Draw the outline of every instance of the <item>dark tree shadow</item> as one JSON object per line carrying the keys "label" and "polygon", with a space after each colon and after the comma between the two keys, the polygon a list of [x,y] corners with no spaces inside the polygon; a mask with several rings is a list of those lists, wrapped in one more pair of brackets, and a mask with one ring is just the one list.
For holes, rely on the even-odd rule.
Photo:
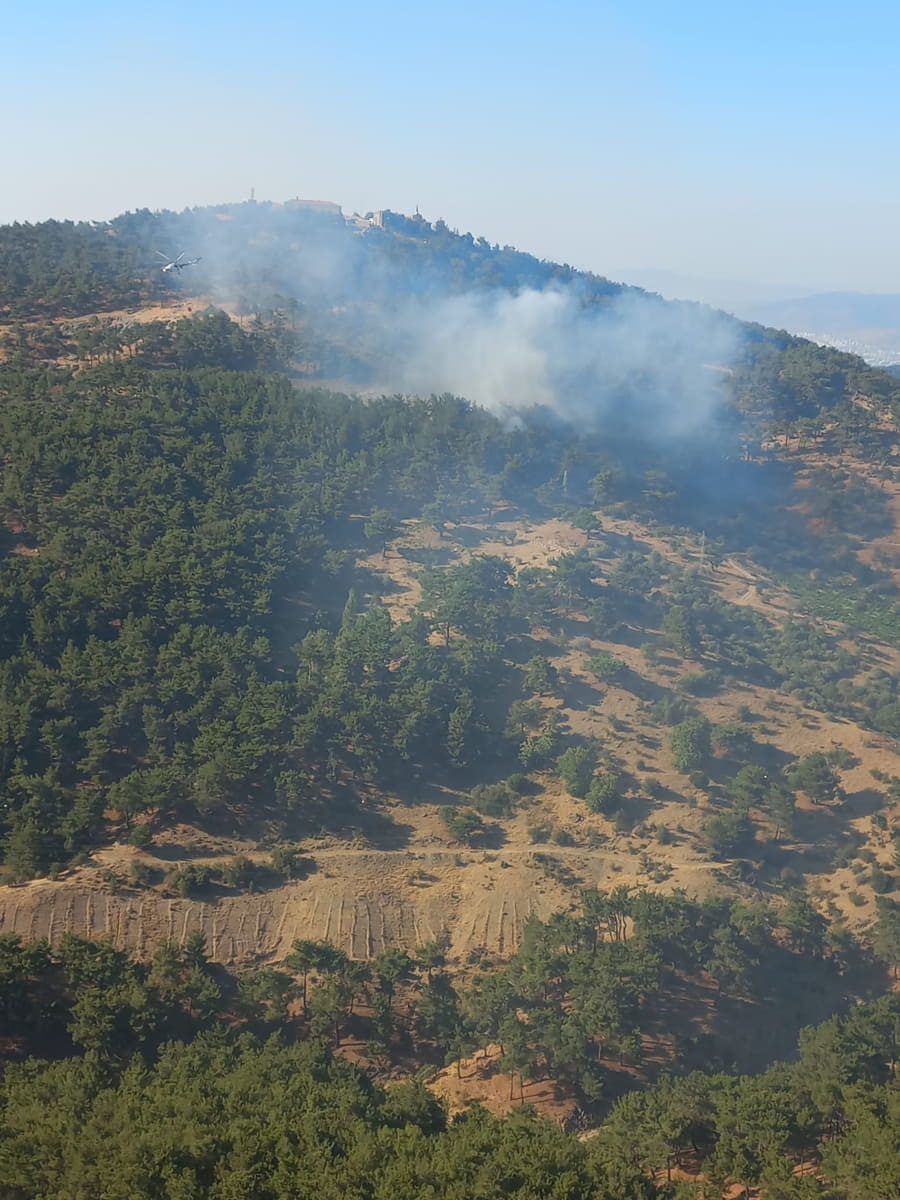
{"label": "dark tree shadow", "polygon": [[591,684],[579,677],[574,677],[565,683],[563,691],[563,701],[566,706],[575,709],[586,709],[600,703],[606,692],[599,687]]}
{"label": "dark tree shadow", "polygon": [[[464,798],[465,787],[454,788],[437,779],[427,777],[420,771],[414,770],[404,779],[394,781],[394,791],[402,804],[411,805],[458,806]],[[484,781],[483,772],[472,778],[471,786]]]}
{"label": "dark tree shadow", "polygon": [[851,824],[860,817],[871,816],[885,808],[885,797],[874,789],[863,789],[849,795],[843,804],[824,804],[796,810],[792,839],[803,846],[803,852],[797,856],[797,867],[807,874],[832,874],[837,857],[850,860],[856,856],[863,842],[862,836]]}
{"label": "dark tree shadow", "polygon": [[507,837],[505,830],[500,824],[492,822],[486,824],[483,832],[480,836],[477,843],[479,848],[491,850],[496,850],[501,848],[506,843]]}
{"label": "dark tree shadow", "polygon": [[624,797],[619,803],[618,811],[622,820],[629,825],[632,829],[648,820],[655,808],[663,798],[661,794],[655,797],[650,797],[643,793],[637,793],[633,792]]}
{"label": "dark tree shadow", "polygon": [[455,560],[457,556],[454,550],[448,546],[438,547],[404,547],[400,552],[402,557],[406,560],[417,564],[426,569],[444,566]]}
{"label": "dark tree shadow", "polygon": [[199,857],[196,853],[189,852],[183,845],[168,843],[154,844],[148,848],[147,853],[160,862],[171,863],[183,862],[189,859]]}
{"label": "dark tree shadow", "polygon": [[620,671],[615,680],[615,685],[629,692],[641,700],[650,703],[661,700],[667,697],[680,696],[677,692],[640,675],[631,668],[627,666]]}
{"label": "dark tree shadow", "polygon": [[621,622],[603,636],[606,640],[616,645],[624,645],[634,649],[639,649],[649,642],[648,636],[645,628],[625,622]]}
{"label": "dark tree shadow", "polygon": [[343,826],[337,831],[341,837],[361,838],[374,847],[381,849],[402,849],[407,847],[414,832],[413,826],[395,821],[386,814],[364,808],[360,808],[354,815],[353,824]]}
{"label": "dark tree shadow", "polygon": [[[405,590],[391,577],[368,568],[360,567],[356,573],[353,584],[356,591],[368,598],[382,598],[395,595]],[[347,592],[342,597],[341,610],[346,602]]]}
{"label": "dark tree shadow", "polygon": [[483,542],[495,540],[497,536],[497,530],[485,530],[464,524],[448,527],[447,534],[448,540],[458,543],[469,549],[478,548]]}
{"label": "dark tree shadow", "polygon": [[546,653],[547,648],[546,644],[539,641],[524,632],[517,631],[507,638],[504,647],[504,654],[512,663],[518,666],[523,665],[535,657]]}
{"label": "dark tree shadow", "polygon": [[600,536],[605,544],[609,557],[620,557],[628,552],[638,552],[642,554],[649,554],[651,548],[647,543],[628,535],[620,534],[603,526],[601,516],[600,527]]}

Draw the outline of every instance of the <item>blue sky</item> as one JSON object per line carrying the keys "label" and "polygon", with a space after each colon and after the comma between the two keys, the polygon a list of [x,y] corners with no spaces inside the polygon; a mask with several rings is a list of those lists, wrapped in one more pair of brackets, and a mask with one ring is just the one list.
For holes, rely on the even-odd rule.
{"label": "blue sky", "polygon": [[451,226],[609,275],[649,267],[696,276],[808,288],[900,291],[900,240],[897,236],[900,5],[758,0],[751,6],[701,2],[492,3],[446,5],[361,2],[248,5],[231,2],[132,6],[50,0],[6,12],[0,94],[5,118],[0,220],[111,216],[129,207],[174,208],[247,197],[333,199],[349,211],[388,207],[446,219]]}

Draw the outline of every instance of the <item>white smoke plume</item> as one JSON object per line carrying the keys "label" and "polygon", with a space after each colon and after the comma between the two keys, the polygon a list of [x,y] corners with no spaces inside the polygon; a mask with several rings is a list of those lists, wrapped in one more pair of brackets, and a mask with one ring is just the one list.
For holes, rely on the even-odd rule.
{"label": "white smoke plume", "polygon": [[286,207],[242,205],[218,215],[202,210],[167,218],[174,222],[171,242],[203,255],[203,276],[215,302],[225,305],[262,287],[292,298],[306,307],[310,320],[347,348],[363,348],[375,363],[371,384],[388,393],[454,393],[493,411],[508,413],[538,406],[578,423],[602,425],[612,421],[645,437],[696,434],[721,406],[723,376],[739,350],[740,326],[733,318],[696,304],[666,301],[634,288],[596,290],[586,277],[573,276],[573,282],[510,291],[495,287],[460,290],[428,253],[418,256],[414,237],[390,243],[391,233],[352,233],[339,215],[327,220]]}
{"label": "white smoke plume", "polygon": [[591,424],[617,418],[632,425],[641,420],[650,423],[647,434],[690,434],[705,424],[722,404],[721,380],[738,349],[735,322],[701,306],[667,304],[652,296],[629,291],[601,305],[586,305],[575,287],[542,291],[474,293],[429,301],[403,313],[405,354],[394,364],[399,390],[453,392],[496,412],[543,406],[564,418]]}

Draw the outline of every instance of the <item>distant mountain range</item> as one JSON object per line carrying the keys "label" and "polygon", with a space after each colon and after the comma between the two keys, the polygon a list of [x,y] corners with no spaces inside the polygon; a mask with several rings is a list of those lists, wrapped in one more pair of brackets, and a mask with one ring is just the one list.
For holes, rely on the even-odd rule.
{"label": "distant mountain range", "polygon": [[791,332],[859,355],[874,365],[883,366],[900,362],[900,294],[870,294],[846,292],[834,292],[774,301],[744,308],[738,315],[767,325],[783,328]]}
{"label": "distant mountain range", "polygon": [[670,298],[693,300],[726,310],[743,319],[786,330],[794,334],[859,355],[875,366],[884,366],[900,363],[900,294],[878,294],[851,292],[812,293],[802,286],[773,288],[743,281],[694,278],[669,272],[649,270],[628,270],[621,273],[627,281]]}

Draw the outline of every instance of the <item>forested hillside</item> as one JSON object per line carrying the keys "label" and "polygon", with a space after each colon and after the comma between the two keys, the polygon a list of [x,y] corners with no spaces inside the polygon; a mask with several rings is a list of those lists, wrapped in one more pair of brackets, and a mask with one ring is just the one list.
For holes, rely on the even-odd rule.
{"label": "forested hillside", "polygon": [[[383,955],[367,969],[320,943],[298,944],[288,973],[263,968],[229,981],[209,967],[202,940],[161,944],[146,967],[107,947],[66,937],[57,950],[0,941],[0,1002],[5,1028],[37,1049],[52,1045],[54,1062],[33,1059],[7,1066],[0,1081],[0,1192],[5,1198],[95,1196],[294,1197],[307,1187],[327,1196],[391,1197],[450,1196],[639,1200],[732,1194],[728,1181],[786,1200],[828,1196],[890,1200],[898,1187],[896,1057],[900,1010],[891,996],[802,1032],[797,1061],[749,1078],[720,1069],[668,1080],[618,1101],[594,1138],[585,1141],[549,1121],[536,1120],[525,1102],[503,1122],[477,1107],[453,1120],[419,1080],[383,1087],[334,1051],[341,1024],[374,1025],[382,1036],[412,1042],[428,1057],[444,1022],[450,1036],[480,1042],[499,1035],[512,1089],[525,1100],[529,1080],[546,1069],[586,1071],[599,1084],[597,1060],[575,1060],[578,1019],[553,1006],[557,973],[533,946],[501,990],[483,985],[460,1004],[434,946],[417,957]],[[560,961],[579,978],[582,996],[598,953],[622,949],[617,968],[641,987],[607,918],[596,905],[587,919],[555,932],[546,945],[569,943]],[[636,956],[677,953],[679,935],[643,927]],[[509,1010],[518,994],[539,1002],[526,1023]],[[286,1015],[302,978],[302,1015]],[[373,1015],[352,1017],[354,1003]]]}
{"label": "forested hillside", "polygon": [[[299,1174],[336,1195],[723,1196],[729,1182],[774,1197],[879,1198],[897,1195],[894,980],[900,961],[900,616],[900,381],[850,356],[652,296],[413,218],[348,221],[299,206],[241,205],[176,214],[131,213],[105,224],[50,223],[0,229],[0,999],[5,1069],[0,1123],[0,1196],[293,1196]],[[456,1064],[493,1046],[514,1106],[542,1079],[601,1130],[588,1144],[520,1115],[503,1123],[476,1111],[455,1124],[418,1085],[386,1088],[369,1080]],[[420,376],[425,350],[479,363],[492,400],[383,387]],[[154,1116],[140,1145],[110,1118],[138,1106]],[[159,247],[202,259],[173,279],[152,262]],[[190,1076],[191,1122],[170,1130],[172,1097]],[[320,1122],[333,1105],[349,1115],[338,1127]],[[104,1165],[94,1146],[112,1130]]]}

